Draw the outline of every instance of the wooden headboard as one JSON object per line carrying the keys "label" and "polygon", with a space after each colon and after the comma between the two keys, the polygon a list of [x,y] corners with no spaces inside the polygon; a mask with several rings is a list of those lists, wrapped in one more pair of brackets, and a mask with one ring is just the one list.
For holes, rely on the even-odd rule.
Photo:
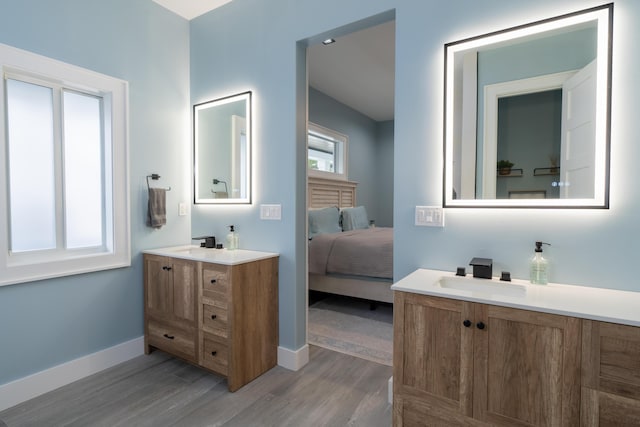
{"label": "wooden headboard", "polygon": [[307,198],[308,204],[308,208],[318,208],[334,206],[339,208],[356,206],[356,190],[357,182],[336,180],[313,177],[308,177],[308,193]]}

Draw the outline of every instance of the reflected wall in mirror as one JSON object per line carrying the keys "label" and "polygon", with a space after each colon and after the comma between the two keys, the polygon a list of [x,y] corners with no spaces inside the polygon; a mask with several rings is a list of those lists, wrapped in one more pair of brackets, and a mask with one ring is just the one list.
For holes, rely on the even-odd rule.
{"label": "reflected wall in mirror", "polygon": [[194,105],[194,200],[196,204],[247,204],[251,202],[251,92],[247,92]]}
{"label": "reflected wall in mirror", "polygon": [[613,4],[598,7],[451,43],[445,45],[444,207],[575,207],[608,208],[609,164],[611,45]]}

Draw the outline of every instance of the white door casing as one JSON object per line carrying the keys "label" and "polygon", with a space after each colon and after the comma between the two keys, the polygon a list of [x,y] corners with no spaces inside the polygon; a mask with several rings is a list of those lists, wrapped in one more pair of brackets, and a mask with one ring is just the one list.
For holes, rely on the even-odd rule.
{"label": "white door casing", "polygon": [[595,177],[596,135],[595,131],[596,115],[596,68],[597,60],[594,60],[570,78],[563,84],[562,105],[560,182],[560,198],[593,198],[595,194]]}

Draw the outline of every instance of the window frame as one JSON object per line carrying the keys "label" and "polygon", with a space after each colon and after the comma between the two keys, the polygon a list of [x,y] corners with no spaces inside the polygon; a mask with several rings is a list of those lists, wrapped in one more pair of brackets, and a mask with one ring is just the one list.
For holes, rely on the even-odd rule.
{"label": "window frame", "polygon": [[[316,124],[308,121],[307,140],[307,169],[309,177],[316,177],[344,181],[348,180],[348,136],[347,136],[336,131]],[[309,152],[309,135],[313,133],[321,135],[327,139],[335,141],[340,153],[337,155],[338,159],[336,162],[336,170],[341,166],[343,172],[331,172],[312,169],[308,168]],[[342,162],[342,164],[338,166],[338,162]]]}
{"label": "window frame", "polygon": [[[4,165],[4,170],[0,175],[0,231],[0,268],[0,286],[116,268],[131,266],[128,142],[128,83],[122,80],[6,45],[0,44],[0,72],[2,79],[0,86],[0,165]],[[102,196],[105,203],[103,211],[106,216],[103,220],[104,241],[101,247],[75,249],[57,248],[53,250],[11,253],[10,249],[9,172],[6,99],[6,78],[16,78],[22,81],[42,81],[57,85],[64,91],[68,90],[101,97],[103,101],[102,118],[105,124],[102,136],[105,147],[103,151],[104,183]],[[61,171],[56,169],[56,180]]]}

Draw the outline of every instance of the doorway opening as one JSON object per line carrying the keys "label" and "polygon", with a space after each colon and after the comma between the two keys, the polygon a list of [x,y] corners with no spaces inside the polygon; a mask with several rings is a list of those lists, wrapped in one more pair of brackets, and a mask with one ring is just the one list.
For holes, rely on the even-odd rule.
{"label": "doorway opening", "polygon": [[[307,133],[306,144],[308,241],[307,250],[307,343],[389,365],[392,354],[392,293],[389,288],[392,283],[393,263],[393,157],[395,66],[395,13],[387,13],[365,25],[361,22],[314,37],[318,42],[307,46]],[[320,41],[330,38],[335,42],[326,45]],[[378,245],[366,242],[377,239]],[[329,166],[321,168],[320,162]]]}

